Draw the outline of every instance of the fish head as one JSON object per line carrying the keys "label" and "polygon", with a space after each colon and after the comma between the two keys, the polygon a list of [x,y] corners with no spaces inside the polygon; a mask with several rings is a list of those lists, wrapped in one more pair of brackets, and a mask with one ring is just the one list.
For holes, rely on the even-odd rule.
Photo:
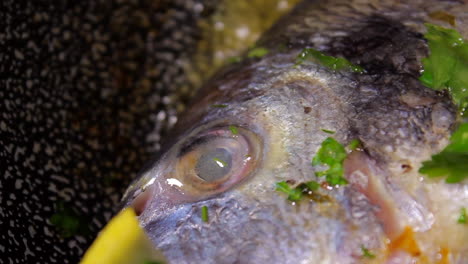
{"label": "fish head", "polygon": [[[273,258],[279,260],[324,259],[328,256],[335,256],[344,248],[349,226],[346,219],[346,205],[341,202],[347,200],[344,189],[325,186],[320,194],[302,201],[291,202],[283,195],[276,191],[276,183],[284,181],[293,185],[317,179],[311,160],[321,143],[329,136],[323,129],[336,131],[335,137],[348,140],[349,136],[344,128],[348,123],[342,102],[331,92],[330,85],[347,85],[345,79],[336,78],[334,73],[314,65],[295,67],[291,60],[286,63],[275,56],[272,61],[254,62],[247,66],[239,66],[222,74],[225,78],[205,89],[212,91],[196,102],[179,123],[175,131],[182,131],[168,151],[145,171],[127,195],[139,212],[142,225],[158,247],[171,256],[191,256],[198,260],[211,259],[217,262],[263,263]],[[203,206],[208,207],[209,221],[203,223],[201,211]],[[336,238],[344,243],[335,244]],[[185,124],[193,124],[197,120],[188,130]],[[380,229],[375,222],[374,228]]]}
{"label": "fish head", "polygon": [[[362,263],[364,248],[372,248],[382,254],[377,263],[408,263],[421,255],[422,248],[461,242],[467,234],[449,242],[443,239],[429,239],[434,223],[442,221],[431,206],[450,201],[450,192],[464,193],[463,187],[448,187],[438,182],[426,183],[418,172],[421,163],[446,145],[456,119],[454,106],[448,96],[426,88],[417,80],[420,60],[399,61],[401,54],[396,50],[383,48],[380,52],[394,52],[390,65],[397,71],[388,71],[387,67],[375,69],[370,58],[368,73],[334,70],[315,62],[297,63],[296,59],[303,47],[294,43],[286,50],[277,46],[269,46],[270,53],[261,58],[249,58],[243,62],[228,66],[207,82],[177,124],[169,142],[157,160],[150,162],[124,196],[124,205],[135,207],[141,223],[155,245],[174,263],[298,263]],[[342,165],[344,185],[331,184],[319,173],[328,168],[312,163],[323,143],[330,137],[344,147],[357,138],[362,144],[355,150],[348,149]],[[407,227],[423,234],[417,250],[394,254],[393,244]],[[302,189],[303,198],[296,200],[279,191],[278,183],[282,182],[294,188],[310,181],[318,182],[317,190]],[[421,34],[405,34],[414,30],[400,27],[401,39],[409,38],[413,49],[419,45],[426,48],[416,53],[421,57],[428,52]],[[437,193],[437,202],[430,197],[430,191]],[[427,253],[430,260],[438,253]]]}

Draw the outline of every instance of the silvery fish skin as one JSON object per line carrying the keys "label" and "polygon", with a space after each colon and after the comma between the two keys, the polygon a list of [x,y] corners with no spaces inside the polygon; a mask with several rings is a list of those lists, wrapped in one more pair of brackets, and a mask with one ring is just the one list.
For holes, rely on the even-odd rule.
{"label": "silvery fish skin", "polygon": [[[158,159],[150,163],[127,191],[124,204],[133,206],[138,210],[140,222],[155,244],[172,263],[416,263],[468,263],[468,225],[457,224],[460,208],[468,206],[468,187],[467,183],[447,184],[441,179],[430,179],[418,173],[422,162],[445,147],[457,121],[456,109],[447,94],[436,92],[423,86],[418,80],[422,68],[421,59],[428,55],[428,46],[423,36],[426,22],[452,28],[448,23],[430,17],[435,12],[453,15],[456,19],[455,28],[468,40],[468,5],[459,1],[335,1],[303,1],[260,39],[257,45],[268,49],[270,53],[260,58],[247,58],[243,62],[227,66],[207,82],[174,129],[173,136]],[[314,173],[323,169],[310,165],[323,140],[330,136],[323,129],[335,131],[332,137],[345,145],[355,138],[362,142],[362,149],[349,154],[344,163],[345,176],[349,184],[342,186],[322,186],[318,192],[320,197],[293,203],[275,189],[276,182],[287,181],[293,185],[318,179]],[[311,60],[296,65],[296,58],[302,49],[312,47],[329,55],[343,57],[365,69],[365,74],[331,70]],[[202,206],[208,207],[208,222],[201,218]],[[370,249],[375,258],[363,257],[363,248]],[[219,168],[209,165],[212,160],[218,161]]]}

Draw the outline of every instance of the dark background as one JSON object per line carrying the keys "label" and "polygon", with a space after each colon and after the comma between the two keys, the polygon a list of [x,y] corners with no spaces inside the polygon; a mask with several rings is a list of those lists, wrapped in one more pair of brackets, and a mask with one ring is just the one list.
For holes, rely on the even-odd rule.
{"label": "dark background", "polygon": [[174,121],[177,111],[188,99],[188,91],[193,88],[186,81],[181,64],[193,51],[198,35],[195,22],[207,13],[208,8],[200,4],[201,0],[93,0],[71,1],[33,1],[1,0],[0,5],[0,229],[0,263],[77,263],[98,232],[116,211],[123,191],[145,161],[159,149],[161,137],[168,136],[167,130]]}

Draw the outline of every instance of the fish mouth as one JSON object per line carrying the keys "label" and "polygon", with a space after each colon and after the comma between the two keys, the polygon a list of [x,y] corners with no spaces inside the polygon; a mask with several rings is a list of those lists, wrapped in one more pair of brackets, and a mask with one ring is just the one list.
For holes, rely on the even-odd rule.
{"label": "fish mouth", "polygon": [[133,193],[133,197],[134,197],[130,203],[129,207],[133,208],[137,216],[139,216],[145,211],[153,197],[155,192],[155,187],[152,183],[150,185],[141,190],[134,194]]}

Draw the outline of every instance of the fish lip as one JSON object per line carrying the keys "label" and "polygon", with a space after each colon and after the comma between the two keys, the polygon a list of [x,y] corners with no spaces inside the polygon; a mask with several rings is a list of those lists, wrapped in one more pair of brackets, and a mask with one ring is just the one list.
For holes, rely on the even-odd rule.
{"label": "fish lip", "polygon": [[145,186],[139,193],[135,193],[129,204],[129,207],[133,208],[137,216],[140,216],[145,210],[148,206],[155,192],[155,188],[154,184],[151,183],[149,186]]}

